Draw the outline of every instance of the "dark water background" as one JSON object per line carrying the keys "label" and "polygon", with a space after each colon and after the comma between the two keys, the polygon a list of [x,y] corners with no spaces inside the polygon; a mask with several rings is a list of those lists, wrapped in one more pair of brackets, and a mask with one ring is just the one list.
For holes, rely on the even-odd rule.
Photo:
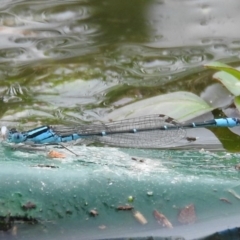
{"label": "dark water background", "polygon": [[234,63],[238,62],[240,50],[240,39],[238,28],[240,20],[239,11],[240,3],[236,1],[227,2],[223,0],[205,1],[168,1],[124,0],[86,1],[2,1],[0,9],[0,89],[1,97],[0,112],[2,123],[13,125],[21,123],[36,124],[57,122],[60,115],[73,116],[85,121],[92,121],[103,118],[115,109],[133,102],[162,94],[183,90],[192,92],[200,96],[206,87],[214,83],[211,77],[213,72],[204,70],[202,65],[215,60],[221,60]]}

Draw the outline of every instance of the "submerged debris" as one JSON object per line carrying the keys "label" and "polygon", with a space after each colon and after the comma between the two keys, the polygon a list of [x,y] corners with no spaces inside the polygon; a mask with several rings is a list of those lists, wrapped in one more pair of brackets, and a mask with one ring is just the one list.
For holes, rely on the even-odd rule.
{"label": "submerged debris", "polygon": [[115,209],[120,210],[130,210],[134,209],[134,207],[129,205],[122,205],[124,206],[119,206]]}
{"label": "submerged debris", "polygon": [[231,204],[233,203],[226,198],[219,198],[219,200],[229,204]]}
{"label": "submerged debris", "polygon": [[106,226],[105,225],[101,225],[97,227],[102,230],[106,229]]}
{"label": "submerged debris", "polygon": [[6,215],[8,216],[0,216],[0,231],[7,231],[11,229],[12,229],[11,231],[12,235],[16,235],[17,233],[17,226],[13,225],[14,224],[22,223],[33,224],[37,224],[39,221],[35,218],[29,217],[25,215],[26,216],[10,216],[10,214]]}
{"label": "submerged debris", "polygon": [[156,210],[155,211],[154,209],[153,214],[158,223],[162,226],[168,228],[173,228],[173,227],[171,223],[165,216],[166,215],[164,215]]}
{"label": "submerged debris", "polygon": [[195,222],[196,221],[196,217],[195,208],[194,204],[189,204],[191,205],[188,205],[182,209],[180,211],[178,217],[178,221],[183,224],[190,224]]}
{"label": "submerged debris", "polygon": [[68,209],[65,211],[66,214],[71,215],[73,214],[72,210]]}
{"label": "submerged debris", "polygon": [[98,216],[100,214],[97,212],[98,211],[93,209],[90,211],[90,215],[94,217]]}
{"label": "submerged debris", "polygon": [[35,209],[36,208],[36,204],[33,203],[29,201],[30,202],[25,203],[27,204],[22,205],[22,207],[24,210],[28,210]]}
{"label": "submerged debris", "polygon": [[8,216],[0,216],[0,230],[3,231],[7,231],[11,229],[12,227],[12,222],[10,216],[10,214],[6,215]]}
{"label": "submerged debris", "polygon": [[137,221],[143,225],[147,224],[148,223],[145,217],[138,211],[133,211],[133,215]]}

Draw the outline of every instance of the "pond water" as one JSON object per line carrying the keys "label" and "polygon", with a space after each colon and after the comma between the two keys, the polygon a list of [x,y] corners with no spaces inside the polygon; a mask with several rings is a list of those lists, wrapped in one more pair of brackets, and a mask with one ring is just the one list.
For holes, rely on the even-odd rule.
{"label": "pond water", "polygon": [[[14,125],[21,123],[37,124],[52,122],[56,122],[59,117],[67,116],[85,121],[94,121],[103,119],[112,111],[134,102],[167,93],[179,91],[186,91],[201,95],[207,87],[217,82],[211,79],[213,73],[203,69],[202,65],[215,60],[221,60],[234,63],[238,62],[240,50],[240,39],[236,30],[240,19],[238,12],[238,1],[234,1],[230,4],[223,1],[168,1],[158,0],[154,1],[136,0],[131,1],[108,0],[104,1],[4,1],[0,9],[1,21],[0,67],[1,105],[0,111],[2,122]],[[142,115],[149,114],[143,111]]]}

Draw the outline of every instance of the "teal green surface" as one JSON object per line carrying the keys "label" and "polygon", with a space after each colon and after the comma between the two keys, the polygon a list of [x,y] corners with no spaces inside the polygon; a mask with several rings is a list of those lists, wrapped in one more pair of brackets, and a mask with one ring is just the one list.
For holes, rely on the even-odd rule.
{"label": "teal green surface", "polygon": [[[0,216],[5,216],[9,213],[13,216],[28,216],[39,220],[39,224],[29,227],[22,225],[22,234],[32,234],[37,231],[40,235],[44,234],[59,233],[79,232],[85,237],[110,235],[120,231],[132,233],[141,230],[162,229],[153,216],[153,210],[155,209],[164,214],[175,227],[181,229],[181,224],[177,221],[179,210],[190,204],[194,204],[196,211],[197,220],[195,224],[207,222],[212,220],[240,214],[240,201],[229,192],[230,188],[240,195],[239,174],[234,167],[238,161],[240,154],[228,154],[223,152],[213,153],[202,151],[146,150],[86,147],[73,147],[77,153],[83,155],[78,157],[66,153],[67,157],[62,160],[50,159],[45,157],[45,153],[31,153],[1,149],[1,169],[0,180],[1,184],[0,205]],[[149,223],[143,226],[134,218],[132,211],[117,211],[116,207],[128,204],[134,206],[134,209],[142,213]],[[29,201],[36,204],[36,209],[23,210],[22,206]],[[59,168],[35,167],[39,164],[51,165]],[[94,209],[100,214],[95,217],[90,216],[90,211]],[[231,203],[222,202],[219,198],[227,198]],[[129,196],[133,196],[133,201],[129,202]],[[105,225],[104,231],[98,228]],[[195,225],[190,223],[189,228]]]}

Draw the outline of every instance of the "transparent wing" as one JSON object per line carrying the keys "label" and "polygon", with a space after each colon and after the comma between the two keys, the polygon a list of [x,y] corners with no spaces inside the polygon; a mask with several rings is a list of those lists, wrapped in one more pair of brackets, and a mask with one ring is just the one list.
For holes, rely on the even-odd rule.
{"label": "transparent wing", "polygon": [[[159,147],[176,142],[185,137],[186,134],[184,129],[182,129],[180,124],[175,120],[165,115],[155,114],[157,115],[152,115],[135,118],[132,118],[119,121],[102,124],[81,125],[77,125],[69,127],[65,126],[52,126],[53,130],[60,136],[65,135],[76,133],[80,135],[84,138],[90,138],[96,142],[100,142],[115,146],[129,147],[154,148]],[[169,130],[165,130],[164,126],[168,126]],[[106,132],[106,136],[102,136],[102,132]],[[135,128],[137,131],[136,133],[132,133]]]}

